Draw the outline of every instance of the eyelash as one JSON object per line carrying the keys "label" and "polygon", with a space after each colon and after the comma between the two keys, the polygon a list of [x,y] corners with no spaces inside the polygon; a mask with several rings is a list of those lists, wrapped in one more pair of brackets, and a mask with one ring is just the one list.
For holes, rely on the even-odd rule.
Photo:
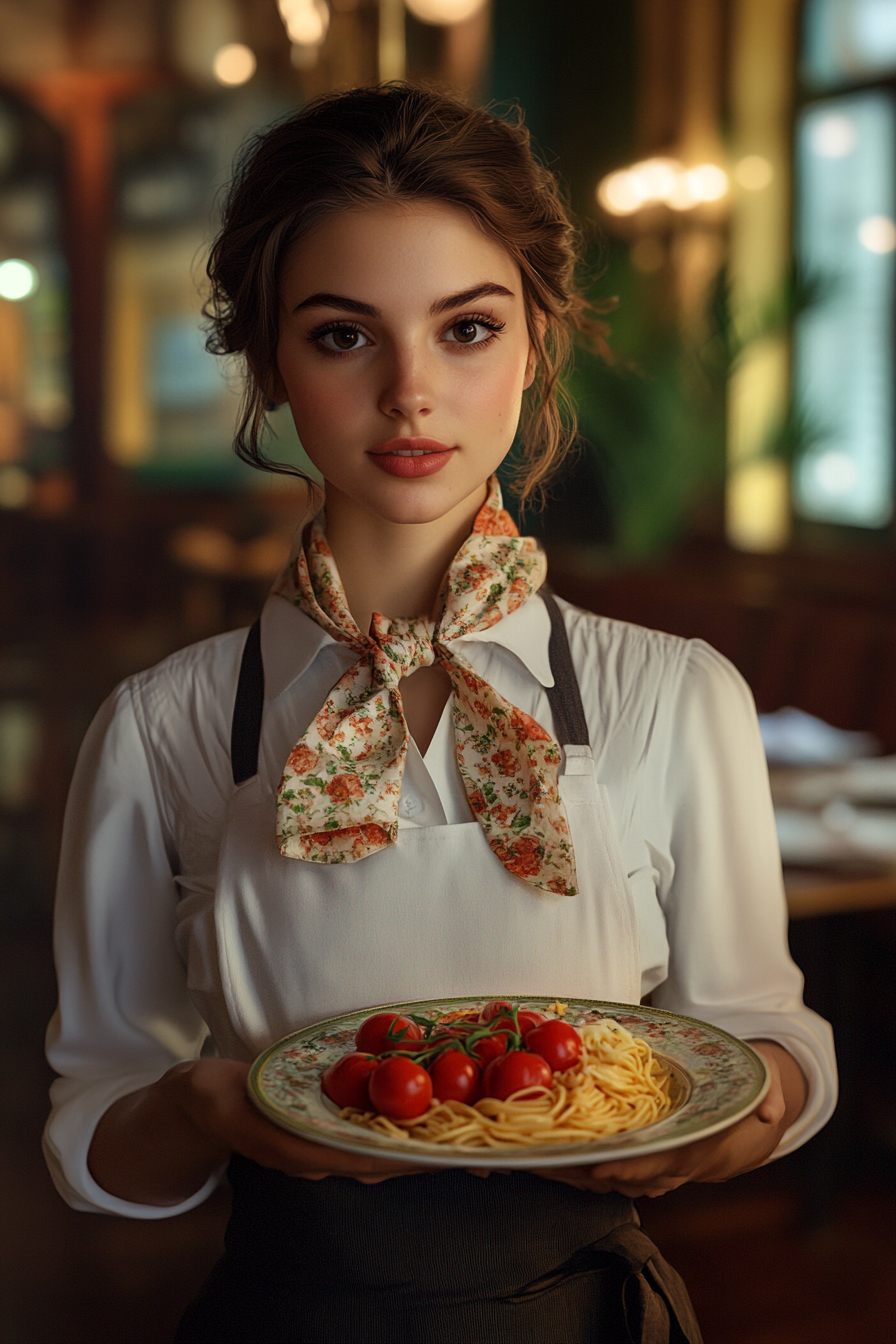
{"label": "eyelash", "polygon": [[[458,326],[466,324],[475,324],[483,327],[491,334],[482,340],[470,343],[455,341],[445,343],[457,346],[462,349],[482,349],[490,345],[504,329],[506,324],[484,314],[467,314],[456,319],[444,330],[449,331]],[[339,351],[323,345],[324,337],[333,332],[355,332],[366,336],[359,324],[339,320],[326,323],[313,329],[308,335],[307,340],[327,356],[342,359],[355,354],[354,350]]]}
{"label": "eyelash", "polygon": [[354,350],[339,351],[325,346],[323,342],[324,337],[333,332],[356,332],[363,335],[363,331],[359,325],[344,321],[334,321],[324,324],[312,330],[308,335],[307,340],[319,349],[321,353],[334,358],[345,358],[355,353]]}
{"label": "eyelash", "polygon": [[484,339],[470,344],[461,342],[449,342],[449,344],[455,344],[465,349],[473,349],[480,350],[490,345],[504,329],[506,324],[484,314],[468,314],[455,319],[446,330],[450,330],[459,325],[474,324],[484,327],[490,334]]}

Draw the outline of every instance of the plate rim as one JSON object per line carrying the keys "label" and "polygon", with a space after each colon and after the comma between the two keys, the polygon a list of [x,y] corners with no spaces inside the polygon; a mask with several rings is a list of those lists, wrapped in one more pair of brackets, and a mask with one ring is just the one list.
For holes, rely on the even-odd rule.
{"label": "plate rim", "polygon": [[[408,1147],[384,1145],[383,1136],[362,1137],[367,1132],[359,1129],[358,1136],[317,1132],[313,1124],[295,1120],[265,1094],[257,1080],[270,1058],[284,1047],[311,1032],[320,1032],[359,1014],[371,1015],[382,1011],[424,1009],[430,1005],[466,1004],[499,997],[514,1002],[545,1002],[552,997],[544,994],[528,995],[493,994],[489,995],[449,995],[418,1000],[406,1000],[354,1009],[325,1018],[288,1033],[265,1048],[255,1057],[246,1080],[249,1099],[269,1121],[296,1137],[354,1155],[404,1161],[413,1166],[520,1169],[589,1166],[673,1150],[723,1131],[750,1115],[763,1101],[771,1084],[771,1072],[765,1058],[747,1042],[713,1023],[647,1004],[634,1004],[569,996],[568,1000],[556,995],[551,1002],[569,1002],[589,1008],[634,1013],[642,1010],[671,1022],[705,1028],[728,1041],[751,1060],[763,1079],[755,1095],[733,1114],[704,1126],[698,1133],[664,1137],[659,1131],[674,1117],[668,1116],[640,1129],[558,1149],[558,1145],[509,1150],[430,1146],[436,1151],[423,1150],[423,1141],[407,1140]],[[656,1128],[656,1137],[633,1147],[612,1146],[611,1141]],[[673,1061],[687,1073],[685,1066]]]}

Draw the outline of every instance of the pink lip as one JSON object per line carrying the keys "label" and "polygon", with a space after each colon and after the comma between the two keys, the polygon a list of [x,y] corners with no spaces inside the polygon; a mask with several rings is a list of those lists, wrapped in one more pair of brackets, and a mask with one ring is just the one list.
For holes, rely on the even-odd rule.
{"label": "pink lip", "polygon": [[[404,478],[421,478],[437,473],[449,460],[455,449],[437,440],[420,437],[396,438],[384,442],[369,450],[369,454],[379,468],[394,476]],[[407,453],[416,454],[410,457]]]}

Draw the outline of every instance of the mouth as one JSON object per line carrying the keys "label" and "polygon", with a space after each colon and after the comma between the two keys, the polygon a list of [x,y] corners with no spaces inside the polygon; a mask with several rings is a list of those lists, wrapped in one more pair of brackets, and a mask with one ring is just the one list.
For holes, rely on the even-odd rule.
{"label": "mouth", "polygon": [[407,478],[414,478],[431,475],[442,469],[456,450],[438,440],[420,437],[390,439],[369,450],[369,455],[378,467],[392,475]]}

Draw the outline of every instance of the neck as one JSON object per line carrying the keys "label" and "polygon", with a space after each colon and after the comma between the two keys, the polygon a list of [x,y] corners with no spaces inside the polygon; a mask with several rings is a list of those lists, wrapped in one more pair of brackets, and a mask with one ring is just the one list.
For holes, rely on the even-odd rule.
{"label": "neck", "polygon": [[443,578],[458,550],[468,536],[474,520],[488,493],[485,485],[444,516],[429,523],[394,523],[374,514],[328,483],[326,488],[327,538],[335,559],[351,615],[361,631],[368,632],[374,611],[391,618],[437,617],[436,607]]}

